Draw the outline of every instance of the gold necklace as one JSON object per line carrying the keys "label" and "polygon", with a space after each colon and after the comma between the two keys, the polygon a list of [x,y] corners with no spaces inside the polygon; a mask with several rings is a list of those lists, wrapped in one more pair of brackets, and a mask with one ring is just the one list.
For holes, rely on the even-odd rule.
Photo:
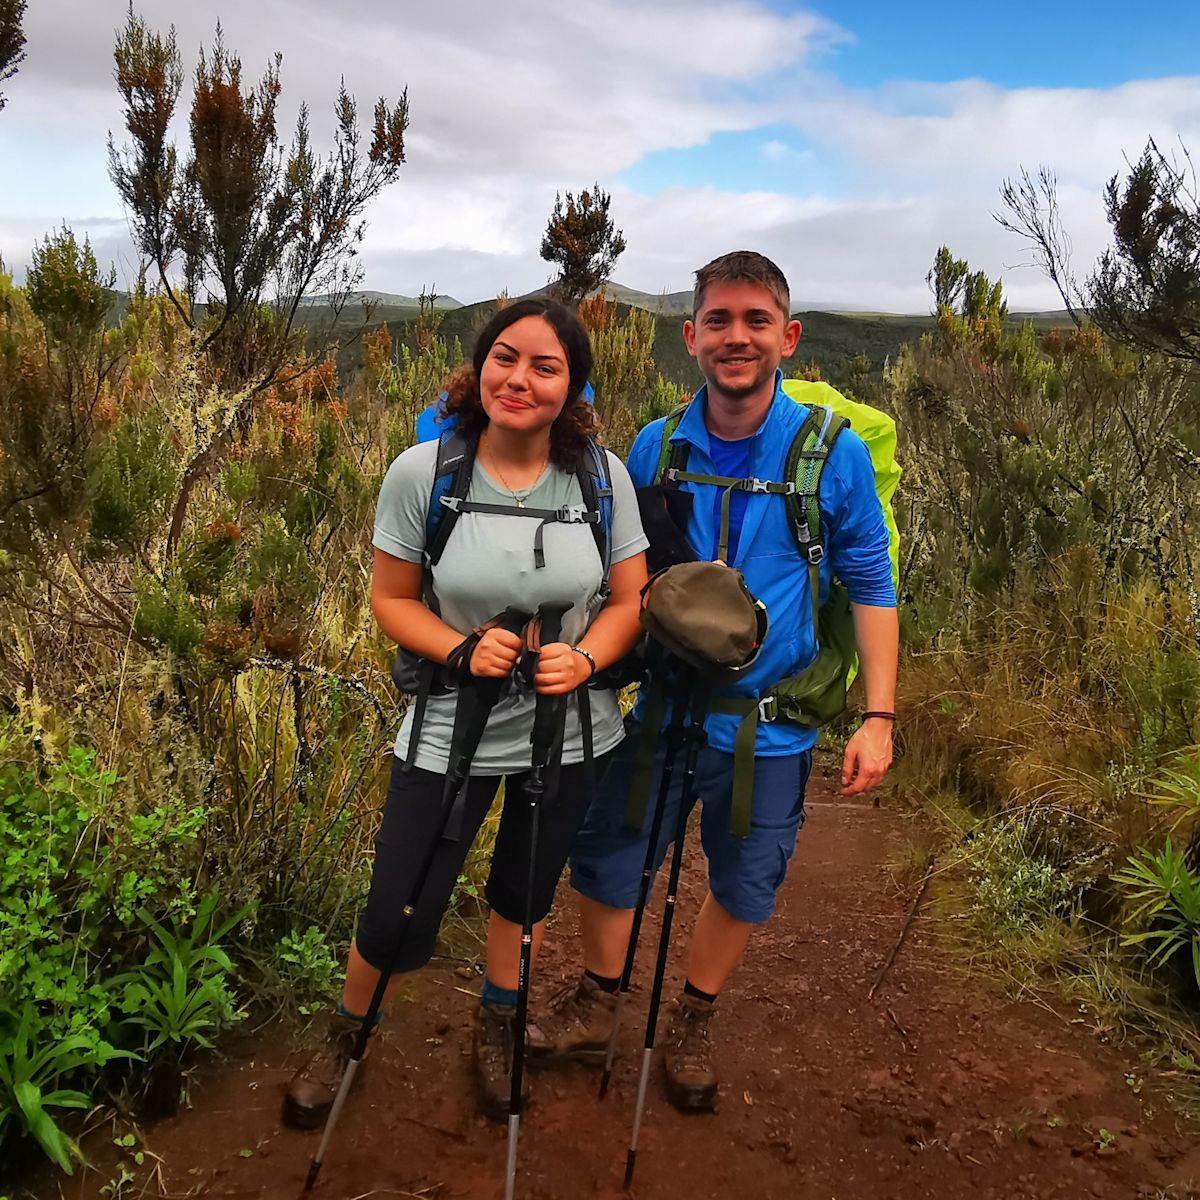
{"label": "gold necklace", "polygon": [[523,508],[529,495],[534,488],[549,464],[549,453],[537,471],[533,484],[520,492],[510,486],[499,467],[498,462],[488,442],[487,449],[489,461],[488,466],[492,470],[503,487],[510,495],[518,508]]}

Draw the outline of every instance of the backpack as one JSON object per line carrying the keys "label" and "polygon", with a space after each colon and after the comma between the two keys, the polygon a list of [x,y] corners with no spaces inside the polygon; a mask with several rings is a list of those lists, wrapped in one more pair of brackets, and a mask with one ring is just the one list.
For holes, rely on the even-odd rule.
{"label": "backpack", "polygon": [[[783,392],[809,410],[787,453],[783,481],[743,480],[687,472],[690,444],[670,442],[687,408],[676,409],[664,422],[657,480],[667,488],[691,481],[726,488],[726,499],[737,489],[781,495],[788,509],[790,527],[798,553],[807,565],[813,609],[813,626],[818,649],[815,659],[802,673],[777,682],[770,695],[755,700],[756,716],[768,720],[780,718],[814,728],[827,723],[846,709],[848,688],[857,673],[858,664],[849,596],[841,582],[833,579],[825,605],[820,605],[819,566],[825,555],[825,539],[819,504],[820,485],[824,467],[840,433],[852,427],[868,446],[888,534],[893,583],[898,583],[898,532],[890,503],[902,472],[895,460],[896,434],[894,419],[879,410],[844,397],[827,383],[785,380]],[[752,702],[747,697],[714,702],[713,710],[739,712]],[[727,549],[728,526],[721,532],[721,557]]]}

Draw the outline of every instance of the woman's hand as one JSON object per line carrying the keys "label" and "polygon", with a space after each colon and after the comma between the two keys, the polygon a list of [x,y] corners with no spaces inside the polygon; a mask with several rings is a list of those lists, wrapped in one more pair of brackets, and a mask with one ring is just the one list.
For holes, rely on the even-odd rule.
{"label": "woman's hand", "polygon": [[592,673],[590,664],[584,656],[576,653],[568,643],[556,642],[541,647],[534,682],[536,692],[545,695],[563,695],[574,690],[588,679]]}
{"label": "woman's hand", "polygon": [[470,670],[473,675],[484,677],[501,678],[508,676],[515,668],[523,647],[521,636],[499,627],[487,630],[481,637],[472,654],[470,661]]}

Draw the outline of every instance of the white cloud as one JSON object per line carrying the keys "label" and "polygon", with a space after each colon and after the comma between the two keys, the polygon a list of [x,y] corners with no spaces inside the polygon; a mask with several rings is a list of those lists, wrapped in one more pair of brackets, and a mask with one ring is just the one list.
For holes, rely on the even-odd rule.
{"label": "white cloud", "polygon": [[1052,164],[1061,179],[1096,185],[1121,169],[1124,155],[1136,157],[1150,135],[1166,146],[1180,136],[1194,143],[1200,138],[1200,77],[1129,82],[1109,89],[1049,88],[1004,89],[976,80],[947,84],[896,84],[871,92],[852,93],[843,89],[801,108],[795,122],[812,140],[847,153],[861,174],[880,180],[935,180],[951,189],[969,187],[981,179],[994,186],[1000,176],[1014,173],[1020,165]]}
{"label": "white cloud", "polygon": [[763,157],[771,161],[779,161],[788,157],[791,151],[789,146],[785,143],[776,139],[772,139],[762,144],[760,148]]}

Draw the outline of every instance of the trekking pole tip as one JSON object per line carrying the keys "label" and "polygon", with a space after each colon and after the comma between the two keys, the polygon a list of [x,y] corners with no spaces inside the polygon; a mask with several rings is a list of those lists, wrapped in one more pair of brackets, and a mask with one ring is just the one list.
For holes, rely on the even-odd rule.
{"label": "trekking pole tip", "polygon": [[622,1188],[627,1192],[631,1189],[636,1160],[637,1151],[631,1148],[627,1153],[627,1157]]}
{"label": "trekking pole tip", "polygon": [[606,1067],[602,1075],[599,1087],[598,1099],[603,1100],[606,1096],[609,1086],[611,1078],[611,1069]]}
{"label": "trekking pole tip", "polygon": [[311,1192],[315,1184],[322,1165],[320,1161],[314,1159],[310,1164],[303,1188],[303,1194],[307,1195]]}

